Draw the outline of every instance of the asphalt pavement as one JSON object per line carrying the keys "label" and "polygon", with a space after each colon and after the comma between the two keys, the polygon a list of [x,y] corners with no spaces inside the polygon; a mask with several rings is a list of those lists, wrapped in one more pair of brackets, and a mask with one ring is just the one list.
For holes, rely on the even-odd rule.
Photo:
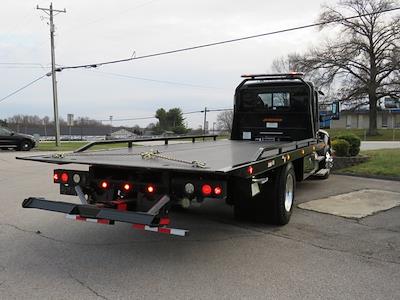
{"label": "asphalt pavement", "polygon": [[[22,208],[21,203],[24,198],[31,196],[42,196],[53,200],[76,201],[74,197],[59,195],[57,186],[52,183],[52,165],[15,160],[16,152],[0,151],[0,299],[244,299],[396,299],[400,298],[400,207],[395,208],[357,221],[296,208],[289,224],[283,227],[277,227],[254,223],[243,223],[233,220],[231,207],[217,201],[209,202],[198,208],[192,208],[184,212],[174,212],[171,217],[174,227],[190,230],[190,236],[183,238],[133,230],[128,224],[104,225],[66,220],[62,214]],[[373,189],[400,192],[399,182],[333,175],[327,181],[311,180],[298,184],[296,197],[299,203],[368,188]]]}

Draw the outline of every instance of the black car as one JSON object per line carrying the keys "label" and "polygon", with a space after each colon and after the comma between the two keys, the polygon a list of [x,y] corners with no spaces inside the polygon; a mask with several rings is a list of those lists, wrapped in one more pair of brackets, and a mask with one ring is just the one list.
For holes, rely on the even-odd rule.
{"label": "black car", "polygon": [[8,129],[1,127],[0,128],[0,148],[15,148],[16,150],[23,151],[28,151],[34,147],[36,146],[36,142],[33,136],[24,134],[16,133]]}

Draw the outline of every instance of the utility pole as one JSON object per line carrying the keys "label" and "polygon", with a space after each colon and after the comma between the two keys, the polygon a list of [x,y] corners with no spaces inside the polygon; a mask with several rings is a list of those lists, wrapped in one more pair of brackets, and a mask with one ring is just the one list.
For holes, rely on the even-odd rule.
{"label": "utility pole", "polygon": [[58,109],[57,86],[55,60],[54,37],[55,28],[53,20],[54,18],[54,12],[59,13],[66,13],[66,10],[57,10],[53,9],[53,6],[51,2],[50,8],[42,8],[37,5],[37,9],[43,11],[49,15],[50,23],[50,30],[51,52],[51,69],[52,81],[53,97],[54,117],[55,129],[55,133],[56,147],[60,146],[60,127]]}
{"label": "utility pole", "polygon": [[112,136],[113,128],[113,116],[111,116],[113,115],[109,116],[110,124],[110,138]]}
{"label": "utility pole", "polygon": [[206,131],[207,119],[207,107],[205,107],[204,112],[204,118],[203,131],[203,135],[206,135]]}

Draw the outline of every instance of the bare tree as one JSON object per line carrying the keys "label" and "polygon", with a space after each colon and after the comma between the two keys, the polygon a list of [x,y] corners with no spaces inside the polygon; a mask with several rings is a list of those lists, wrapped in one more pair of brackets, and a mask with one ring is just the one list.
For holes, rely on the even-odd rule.
{"label": "bare tree", "polygon": [[218,114],[217,119],[217,126],[219,130],[224,130],[230,132],[231,132],[232,128],[233,118],[233,111],[231,110],[226,110],[228,111],[224,111]]}
{"label": "bare tree", "polygon": [[295,68],[297,68],[297,63],[299,59],[300,55],[293,53],[291,54],[290,54],[286,57],[281,57],[274,60],[271,67],[273,72],[279,73],[283,73],[294,72],[299,71]]}
{"label": "bare tree", "polygon": [[[337,94],[340,100],[349,102],[358,105],[369,104],[369,135],[377,135],[377,117],[378,101],[386,96],[400,97],[400,64],[399,60],[400,52],[400,17],[381,12],[399,5],[399,1],[395,0],[341,0],[336,7],[325,6],[320,17],[320,22],[341,21],[322,26],[321,29],[330,26],[335,26],[339,31],[335,39],[327,40],[324,45],[310,50],[304,55],[298,56],[295,63],[298,70],[309,72],[319,85],[329,86],[339,82],[341,87]],[[347,14],[360,15],[357,19],[344,19]]]}

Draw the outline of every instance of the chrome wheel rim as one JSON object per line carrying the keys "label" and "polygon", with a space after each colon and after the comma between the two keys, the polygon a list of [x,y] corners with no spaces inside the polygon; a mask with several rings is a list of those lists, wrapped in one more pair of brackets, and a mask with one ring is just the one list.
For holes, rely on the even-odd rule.
{"label": "chrome wheel rim", "polygon": [[289,213],[291,209],[293,204],[294,190],[294,180],[293,175],[289,173],[287,176],[285,191],[285,203],[284,201],[285,210]]}

